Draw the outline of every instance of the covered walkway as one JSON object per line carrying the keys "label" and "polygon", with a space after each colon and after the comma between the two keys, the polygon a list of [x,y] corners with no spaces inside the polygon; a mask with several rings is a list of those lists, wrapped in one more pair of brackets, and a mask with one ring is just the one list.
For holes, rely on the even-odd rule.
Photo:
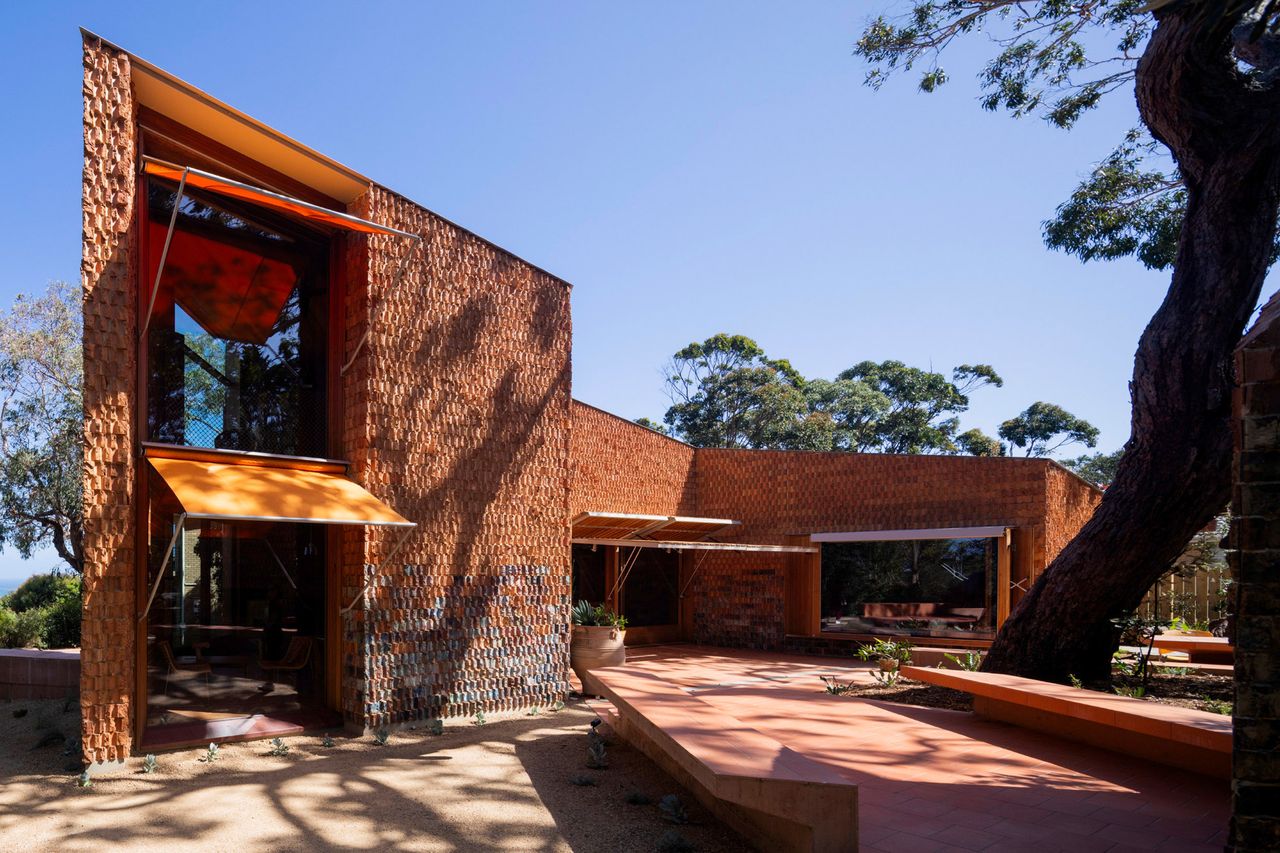
{"label": "covered walkway", "polygon": [[[861,849],[886,851],[1027,850],[1046,851],[1221,850],[1226,834],[1231,792],[1224,781],[1142,761],[959,712],[824,694],[818,675],[871,680],[869,669],[851,661],[682,645],[629,649],[627,675],[646,675],[680,687],[703,703],[723,712],[727,726],[743,724],[857,782]],[[596,673],[607,686],[609,669]]]}

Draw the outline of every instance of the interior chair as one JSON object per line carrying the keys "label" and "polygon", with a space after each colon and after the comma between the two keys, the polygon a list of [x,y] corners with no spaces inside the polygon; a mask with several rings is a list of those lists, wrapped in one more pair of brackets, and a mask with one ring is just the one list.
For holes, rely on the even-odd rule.
{"label": "interior chair", "polygon": [[179,662],[174,652],[170,642],[158,643],[166,667],[164,695],[168,696],[169,683],[171,676],[178,672],[203,674],[207,690],[209,684],[209,678],[212,668],[210,663],[200,660],[193,662]]}
{"label": "interior chair", "polygon": [[313,643],[311,637],[295,636],[291,637],[287,648],[283,656],[274,660],[262,659],[259,664],[262,670],[269,674],[284,672],[294,672],[294,687],[297,688],[297,674],[307,666],[309,661]]}

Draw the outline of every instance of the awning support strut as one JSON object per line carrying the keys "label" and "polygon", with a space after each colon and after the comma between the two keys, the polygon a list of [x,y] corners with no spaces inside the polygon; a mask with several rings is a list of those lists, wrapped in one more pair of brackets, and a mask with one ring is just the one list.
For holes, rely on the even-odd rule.
{"label": "awning support strut", "polygon": [[185,167],[182,172],[174,202],[170,220],[149,301],[146,315],[139,334],[139,340],[145,339],[160,285],[184,193],[187,177],[190,171],[190,167]]}
{"label": "awning support strut", "polygon": [[[349,604],[341,609],[340,613],[345,614],[353,610],[357,604],[371,589],[378,576],[378,569],[375,569],[358,594],[353,598]],[[381,561],[379,568],[389,563],[401,549],[416,528],[409,526],[404,532],[388,554]]]}
{"label": "awning support strut", "polygon": [[143,621],[149,613],[160,584],[164,577],[179,537],[185,528],[186,515],[184,511],[178,515],[175,525],[175,529],[170,541],[155,581],[152,586],[148,600],[145,608],[138,618],[139,622]]}

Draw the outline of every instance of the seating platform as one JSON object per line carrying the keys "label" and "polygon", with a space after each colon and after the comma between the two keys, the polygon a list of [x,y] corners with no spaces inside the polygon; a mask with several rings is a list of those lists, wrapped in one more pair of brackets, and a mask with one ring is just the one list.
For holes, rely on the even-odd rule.
{"label": "seating platform", "polygon": [[1213,776],[1230,778],[1233,721],[1228,716],[1008,675],[907,666],[901,669],[904,677],[973,694],[975,714],[1050,733],[1057,736]]}
{"label": "seating platform", "polygon": [[1229,639],[1220,637],[1173,634],[1161,634],[1154,637],[1153,646],[1163,651],[1185,651],[1193,662],[1211,663],[1228,663],[1233,660],[1234,650]]}
{"label": "seating platform", "polygon": [[704,806],[747,837],[768,842],[764,849],[803,851],[853,851],[858,849],[857,785],[828,766],[799,753],[710,706],[677,685],[649,674],[620,667],[593,671],[600,692],[612,703],[612,709],[600,702],[592,706],[616,732],[692,790]]}

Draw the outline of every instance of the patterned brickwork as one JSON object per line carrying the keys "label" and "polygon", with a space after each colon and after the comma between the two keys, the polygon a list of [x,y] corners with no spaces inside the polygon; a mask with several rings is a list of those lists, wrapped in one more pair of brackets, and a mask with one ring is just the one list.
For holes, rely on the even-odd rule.
{"label": "patterned brickwork", "polygon": [[394,280],[410,241],[397,237],[367,237],[367,252],[355,251],[348,269],[367,269],[367,295],[349,293],[347,344],[353,350],[364,314],[370,338],[343,382],[349,421],[343,432],[355,479],[419,525],[391,567],[381,565],[397,534],[375,530],[346,544],[344,586],[359,593],[351,566],[379,566],[360,612],[348,619],[344,644],[344,708],[350,723],[374,726],[438,716],[526,708],[567,690],[569,578],[568,549],[571,331],[567,285],[389,191],[374,186],[364,204],[368,217],[424,237],[399,284]]}
{"label": "patterned brickwork", "polygon": [[[572,510],[687,514],[738,519],[744,523],[719,539],[784,545],[787,535],[846,530],[998,525],[1016,527],[1014,577],[1028,577],[1041,570],[1090,516],[1101,493],[1049,461],[1037,459],[955,457],[694,449],[580,403],[574,406]],[[699,567],[686,602],[696,611],[690,621],[695,642],[774,649],[784,642],[784,554],[714,553],[689,558]]]}
{"label": "patterned brickwork", "polygon": [[1280,409],[1280,297],[1273,297],[1237,353],[1236,369],[1238,385],[1235,394],[1235,450],[1230,553],[1235,601],[1235,699],[1233,759],[1233,814],[1229,850],[1252,851],[1280,849],[1280,563]]}
{"label": "patterned brickwork", "polygon": [[588,510],[663,515],[694,515],[697,507],[694,473],[695,450],[690,446],[578,401],[573,402],[573,490],[571,498],[571,515]]}
{"label": "patterned brickwork", "polygon": [[82,744],[86,762],[118,761],[129,754],[134,681],[134,420],[136,396],[134,281],[134,171],[136,138],[128,56],[94,38],[86,38],[84,45],[84,108],[83,239],[85,460],[84,465],[84,615],[81,670]]}

